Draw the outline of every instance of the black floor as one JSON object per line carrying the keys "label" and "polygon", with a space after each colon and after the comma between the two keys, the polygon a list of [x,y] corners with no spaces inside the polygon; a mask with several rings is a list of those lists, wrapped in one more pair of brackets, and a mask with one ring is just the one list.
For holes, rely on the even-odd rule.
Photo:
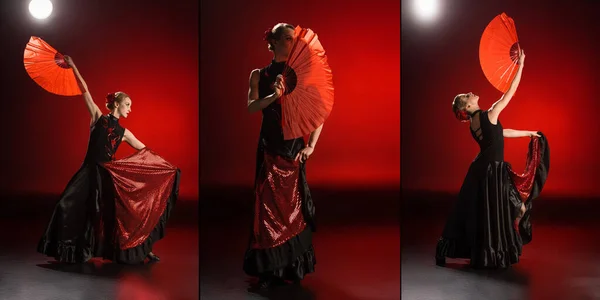
{"label": "black floor", "polygon": [[600,242],[599,238],[600,221],[597,217],[597,213],[600,209],[600,199],[558,198],[542,197],[535,200],[532,212],[533,220],[533,241],[524,247],[521,261],[509,269],[501,270],[474,271],[466,267],[467,260],[448,260],[447,267],[437,267],[434,261],[435,245],[443,227],[446,217],[453,205],[457,196],[413,192],[402,194],[402,299],[576,299],[600,299]]}
{"label": "black floor", "polygon": [[181,198],[174,210],[164,239],[156,243],[153,250],[161,259],[160,263],[137,266],[124,266],[96,259],[84,264],[68,265],[58,264],[52,259],[37,253],[36,246],[50,216],[56,196],[34,197],[14,196],[4,200],[0,207],[0,272],[0,299],[6,300],[19,299],[33,300],[50,299],[64,300],[73,299],[97,300],[104,299],[172,299],[199,299],[199,269],[198,248],[197,201],[186,201]]}
{"label": "black floor", "polygon": [[315,198],[318,230],[314,235],[314,244],[317,261],[316,272],[308,275],[299,285],[290,285],[276,288],[269,292],[263,293],[255,292],[251,287],[256,280],[247,276],[242,269],[243,256],[249,239],[253,198],[251,189],[213,189],[201,188],[201,195],[201,268],[201,299],[343,299],[400,299],[400,238],[399,231],[398,209],[399,189],[381,190],[337,190],[312,188],[313,199]]}
{"label": "black floor", "polygon": [[2,201],[0,213],[0,299],[198,299],[199,295],[205,299],[399,299],[401,290],[402,299],[600,299],[600,242],[598,238],[600,199],[558,198],[541,197],[534,203],[534,234],[532,244],[526,245],[520,263],[507,270],[493,271],[473,271],[465,267],[465,261],[451,259],[445,268],[435,266],[433,258],[435,244],[447,215],[455,200],[455,196],[418,193],[404,194],[402,206],[402,272],[400,277],[400,240],[398,191],[338,190],[313,190],[317,206],[319,230],[314,236],[317,259],[316,272],[307,276],[300,285],[281,287],[267,293],[257,293],[250,289],[254,280],[243,273],[241,264],[248,237],[252,199],[248,189],[205,190],[202,195],[200,238],[197,227],[197,201],[181,201],[176,207],[164,240],[157,243],[155,249],[162,259],[158,264],[144,266],[128,267],[97,260],[82,265],[66,266],[57,264],[35,252],[35,245],[46,224],[54,200],[17,196]]}
{"label": "black floor", "polygon": [[[313,189],[317,212],[318,232],[313,236],[317,260],[316,272],[307,276],[300,284],[280,287],[266,293],[257,293],[250,288],[256,280],[243,274],[241,265],[248,238],[252,204],[252,190],[238,188],[216,189],[202,188],[200,202],[180,200],[176,206],[167,228],[167,236],[156,244],[154,250],[162,258],[158,264],[139,266],[123,266],[95,259],[85,264],[75,265],[58,264],[34,251],[50,215],[57,196],[30,197],[20,196],[4,197],[0,203],[0,293],[0,299],[199,299],[265,299],[398,299],[400,295],[400,242],[398,212],[399,189],[383,190],[345,190]],[[198,203],[201,209],[200,233],[198,229]]]}

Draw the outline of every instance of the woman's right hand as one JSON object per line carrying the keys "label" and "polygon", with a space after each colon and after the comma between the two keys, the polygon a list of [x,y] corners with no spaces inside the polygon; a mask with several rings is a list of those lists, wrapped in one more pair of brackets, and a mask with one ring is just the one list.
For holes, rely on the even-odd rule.
{"label": "woman's right hand", "polygon": [[285,88],[282,75],[278,75],[276,80],[274,84],[274,89],[276,97],[276,98],[280,98],[284,93],[285,92]]}
{"label": "woman's right hand", "polygon": [[523,66],[523,65],[525,58],[524,50],[522,48],[521,50],[518,61],[519,65]]}

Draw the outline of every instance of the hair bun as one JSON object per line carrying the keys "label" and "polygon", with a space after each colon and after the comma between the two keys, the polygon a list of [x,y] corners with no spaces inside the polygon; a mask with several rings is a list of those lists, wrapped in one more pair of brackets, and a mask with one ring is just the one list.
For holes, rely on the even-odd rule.
{"label": "hair bun", "polygon": [[263,40],[269,42],[269,41],[272,37],[272,29],[270,28],[268,29],[264,32]]}
{"label": "hair bun", "polygon": [[460,109],[456,111],[455,115],[458,120],[462,122],[465,122],[469,120],[470,118],[470,117],[466,110],[464,110]]}
{"label": "hair bun", "polygon": [[116,97],[115,93],[109,93],[106,97],[106,103],[111,103],[115,101]]}

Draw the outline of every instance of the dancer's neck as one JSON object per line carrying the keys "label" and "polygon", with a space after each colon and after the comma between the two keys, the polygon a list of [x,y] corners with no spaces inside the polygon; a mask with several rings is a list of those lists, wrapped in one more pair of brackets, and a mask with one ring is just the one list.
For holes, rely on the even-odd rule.
{"label": "dancer's neck", "polygon": [[471,116],[472,116],[478,112],[482,110],[477,106],[478,107],[476,107],[470,112],[467,113]]}
{"label": "dancer's neck", "polygon": [[288,57],[287,56],[279,55],[275,54],[277,55],[274,55],[273,61],[276,62],[284,62],[286,61]]}

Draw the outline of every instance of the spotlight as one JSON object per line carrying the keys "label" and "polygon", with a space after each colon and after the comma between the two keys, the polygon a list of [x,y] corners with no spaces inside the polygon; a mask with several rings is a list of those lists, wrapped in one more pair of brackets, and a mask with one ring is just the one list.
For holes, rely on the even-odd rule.
{"label": "spotlight", "polygon": [[29,10],[32,16],[37,19],[45,19],[51,15],[53,8],[51,1],[47,0],[32,0],[29,4]]}

